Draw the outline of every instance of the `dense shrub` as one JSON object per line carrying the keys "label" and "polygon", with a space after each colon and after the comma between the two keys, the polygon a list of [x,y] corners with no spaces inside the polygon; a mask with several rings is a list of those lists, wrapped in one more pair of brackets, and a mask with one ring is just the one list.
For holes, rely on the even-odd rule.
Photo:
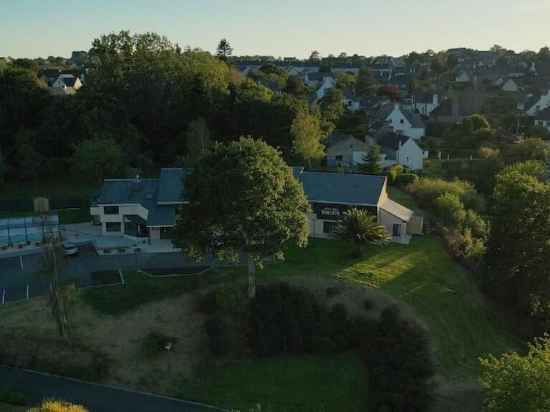
{"label": "dense shrub", "polygon": [[216,291],[210,291],[200,297],[198,301],[198,311],[205,314],[209,315],[213,314],[218,311],[219,307]]}
{"label": "dense shrub", "polygon": [[208,337],[209,348],[212,353],[217,356],[222,356],[228,353],[230,349],[230,340],[229,340],[227,327],[223,319],[219,316],[214,316],[206,321],[205,326],[206,333]]}
{"label": "dense shrub", "polygon": [[270,356],[285,353],[299,354],[304,353],[310,353],[314,351],[314,343],[319,341],[321,326],[321,309],[314,295],[310,292],[302,289],[291,287],[285,283],[258,287],[256,298],[251,303],[251,345],[254,352],[261,356]]}
{"label": "dense shrub", "polygon": [[369,410],[376,411],[384,410],[405,412],[428,411],[433,401],[431,381],[434,375],[435,367],[429,340],[426,332],[413,322],[402,319],[397,308],[392,307],[383,311],[375,336],[368,340],[364,341],[360,351],[369,374]]}
{"label": "dense shrub", "polygon": [[404,171],[404,169],[402,165],[397,164],[389,168],[387,172],[388,184],[392,185],[396,184],[397,179]]}
{"label": "dense shrub", "polygon": [[418,201],[422,207],[432,208],[434,200],[443,194],[450,193],[456,195],[462,202],[467,193],[475,191],[474,187],[468,182],[458,180],[452,181],[448,181],[437,178],[425,178],[427,177],[419,179],[415,182],[407,186],[408,191],[412,193]]}
{"label": "dense shrub", "polygon": [[340,294],[342,290],[340,287],[335,286],[331,286],[326,288],[326,294],[327,298],[331,298],[336,296]]}
{"label": "dense shrub", "polygon": [[[247,307],[249,323],[240,325],[248,332],[250,350],[259,357],[286,354],[319,353],[338,353],[352,349],[358,350],[365,364],[369,381],[369,410],[376,411],[382,410],[412,412],[428,410],[432,400],[432,388],[430,384],[434,373],[434,364],[427,333],[413,321],[403,319],[395,307],[383,311],[380,320],[362,316],[350,316],[346,305],[338,302],[329,308],[319,302],[314,294],[308,290],[284,283],[276,283],[266,285],[258,285],[256,296]],[[228,324],[221,316],[214,316],[205,324],[211,351],[218,355],[226,353],[228,345]],[[371,309],[372,303],[365,299],[364,308]]]}
{"label": "dense shrub", "polygon": [[477,238],[485,240],[488,234],[488,227],[487,223],[479,214],[472,210],[467,210],[464,220],[464,227],[471,230],[472,235]]}
{"label": "dense shrub", "polygon": [[404,187],[408,185],[413,184],[418,180],[418,176],[416,174],[410,173],[401,173],[396,177],[395,182],[396,186]]}
{"label": "dense shrub", "polygon": [[433,208],[435,214],[444,226],[453,227],[461,227],[463,224],[466,217],[466,211],[463,204],[458,195],[448,192],[437,197],[434,201]]}

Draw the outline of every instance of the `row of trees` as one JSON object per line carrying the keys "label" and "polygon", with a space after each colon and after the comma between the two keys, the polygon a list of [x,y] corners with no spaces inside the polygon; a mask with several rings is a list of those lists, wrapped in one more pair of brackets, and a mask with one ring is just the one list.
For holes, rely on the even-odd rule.
{"label": "row of trees", "polygon": [[[287,161],[316,162],[322,155],[321,142],[336,120],[330,100],[321,109],[311,108],[299,84],[281,93],[275,93],[254,81],[241,79],[237,71],[225,62],[231,51],[230,44],[220,44],[219,58],[200,50],[185,49],[154,33],[131,35],[128,31],[103,36],[93,41],[88,57],[86,84],[75,96],[51,96],[34,71],[9,64],[0,71],[0,164],[6,178],[23,180],[46,174],[61,175],[72,165],[89,176],[99,179],[105,175],[120,173],[120,169],[136,168],[148,173],[160,165],[178,164],[196,156],[196,147],[204,144],[205,137],[222,142],[237,140],[240,135],[262,136],[269,145],[280,148]],[[107,147],[110,161],[101,158]]]}

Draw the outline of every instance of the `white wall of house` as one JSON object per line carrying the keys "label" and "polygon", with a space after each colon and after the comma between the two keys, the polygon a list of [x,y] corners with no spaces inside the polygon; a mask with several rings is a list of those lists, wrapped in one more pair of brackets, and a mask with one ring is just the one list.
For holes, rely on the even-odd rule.
{"label": "white wall of house", "polygon": [[536,126],[540,126],[544,128],[548,131],[550,132],[550,120],[535,120],[535,124]]}
{"label": "white wall of house", "polygon": [[432,98],[432,102],[415,102],[413,106],[415,110],[416,110],[421,114],[427,116],[429,116],[438,106],[439,108],[439,96],[435,93]]}
{"label": "white wall of house", "polygon": [[471,80],[470,76],[465,72],[463,71],[456,76],[456,82],[461,82],[465,83],[466,82],[470,82]]}
{"label": "white wall of house", "polygon": [[156,227],[150,227],[149,230],[149,235],[150,239],[160,239],[160,237],[161,229]]}
{"label": "white wall of house", "polygon": [[509,92],[517,92],[519,91],[519,87],[515,81],[511,79],[509,79],[502,85],[501,89],[504,91]]}
{"label": "white wall of house", "polygon": [[425,134],[425,128],[416,128],[412,126],[412,125],[402,112],[399,105],[395,105],[393,110],[386,119],[389,124],[394,130],[401,131],[404,135],[412,138],[418,140],[422,138]]}
{"label": "white wall of house", "polygon": [[401,146],[397,152],[397,162],[402,165],[407,167],[413,170],[423,170],[423,162],[424,154],[423,150],[419,147],[413,139],[410,139]]}
{"label": "white wall of house", "polygon": [[[102,227],[102,234],[106,236],[120,236],[124,234],[124,221],[123,217],[129,215],[136,215],[147,221],[148,216],[148,210],[138,204],[114,204],[110,205],[106,205],[94,206],[90,208],[90,213],[92,216],[96,216]],[[119,214],[105,214],[105,208],[110,206],[118,206],[119,210]],[[120,223],[120,231],[107,231],[107,223]]]}
{"label": "white wall of house", "polygon": [[330,77],[324,77],[322,82],[320,86],[316,92],[316,99],[319,100],[323,98],[327,93],[330,89],[334,88],[336,84],[336,80],[334,78]]}
{"label": "white wall of house", "polygon": [[[381,208],[378,208],[378,220],[380,224],[384,226],[387,232],[392,236],[392,240],[398,242],[406,242],[406,239],[409,237],[407,233],[407,222],[402,221],[401,219],[389,213]],[[399,236],[393,236],[394,232],[394,226],[398,227]]]}
{"label": "white wall of house", "polygon": [[354,112],[360,110],[360,102],[357,100],[344,97],[343,101],[346,108],[351,111]]}
{"label": "white wall of house", "polygon": [[546,108],[550,107],[550,89],[546,94],[541,96],[539,99],[531,108],[527,108],[526,114],[530,116],[534,116],[539,112],[546,109]]}
{"label": "white wall of house", "polygon": [[352,165],[355,166],[359,165],[364,163],[364,159],[367,153],[363,151],[353,151],[352,154]]}

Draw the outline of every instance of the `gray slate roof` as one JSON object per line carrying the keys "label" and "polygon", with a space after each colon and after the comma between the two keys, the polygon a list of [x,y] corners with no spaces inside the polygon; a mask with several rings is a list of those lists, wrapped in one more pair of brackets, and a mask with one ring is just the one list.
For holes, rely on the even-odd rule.
{"label": "gray slate roof", "polygon": [[535,119],[538,120],[550,121],[550,108],[548,108],[546,109],[541,111],[535,115]]}
{"label": "gray slate roof", "polygon": [[[147,226],[171,226],[175,224],[176,220],[176,208],[185,200],[185,193],[183,183],[183,179],[185,172],[183,169],[172,168],[170,169],[161,169],[160,179],[139,179],[139,183],[136,179],[109,179],[105,180],[100,191],[92,201],[92,205],[102,205],[139,204],[148,210],[149,214],[148,217]],[[170,205],[163,205],[164,202],[174,203]]]}
{"label": "gray slate roof", "polygon": [[159,187],[157,199],[158,203],[175,202],[182,202],[184,199],[184,190],[183,183],[184,171],[180,168],[165,168],[161,170],[159,182]]}
{"label": "gray slate roof", "polygon": [[[400,105],[399,109],[412,126],[414,128],[425,128],[425,125],[421,118],[416,114]],[[393,112],[395,105],[390,103],[382,106],[376,117],[381,120],[385,121],[389,115]]]}
{"label": "gray slate roof", "polygon": [[383,148],[390,149],[395,151],[399,149],[399,144],[404,145],[410,138],[401,134],[396,133],[392,131],[388,132],[384,133],[377,137],[377,143]]}
{"label": "gray slate roof", "polygon": [[331,203],[355,205],[369,205],[376,206],[382,193],[386,177],[370,175],[341,173],[299,171],[295,169],[294,171],[295,175],[302,184],[306,195],[310,202]]}

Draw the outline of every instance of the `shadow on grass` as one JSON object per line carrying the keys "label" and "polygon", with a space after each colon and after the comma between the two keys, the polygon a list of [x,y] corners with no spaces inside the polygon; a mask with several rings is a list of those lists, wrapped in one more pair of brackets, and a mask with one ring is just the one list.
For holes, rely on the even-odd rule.
{"label": "shadow on grass", "polygon": [[288,249],[286,262],[269,264],[257,275],[261,277],[282,277],[296,275],[330,276],[373,287],[411,306],[422,323],[427,325],[433,338],[441,373],[450,378],[477,378],[479,370],[479,357],[490,353],[497,354],[520,347],[521,343],[513,334],[510,326],[484,298],[478,289],[474,276],[459,265],[447,254],[440,240],[432,236],[414,237],[410,245],[393,244],[385,246],[371,246],[362,259],[353,259],[348,245],[342,241],[311,239],[308,247],[303,249],[293,248]]}

